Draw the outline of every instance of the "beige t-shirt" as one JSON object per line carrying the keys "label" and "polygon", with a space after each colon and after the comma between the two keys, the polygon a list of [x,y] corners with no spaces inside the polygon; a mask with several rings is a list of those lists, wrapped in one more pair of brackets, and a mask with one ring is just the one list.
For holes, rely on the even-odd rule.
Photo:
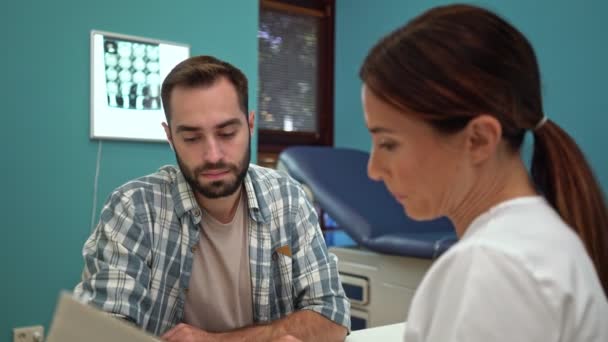
{"label": "beige t-shirt", "polygon": [[224,332],[251,325],[253,321],[252,297],[249,255],[248,220],[246,196],[242,195],[232,223],[222,224],[204,211],[201,226],[198,247],[194,250],[192,272],[184,310],[184,322],[210,332]]}

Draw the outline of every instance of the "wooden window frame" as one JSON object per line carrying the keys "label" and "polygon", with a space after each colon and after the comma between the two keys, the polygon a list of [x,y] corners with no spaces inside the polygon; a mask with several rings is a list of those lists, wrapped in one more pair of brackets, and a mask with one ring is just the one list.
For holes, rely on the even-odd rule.
{"label": "wooden window frame", "polygon": [[290,132],[262,129],[258,128],[258,156],[264,156],[268,162],[285,148],[294,145],[333,145],[334,115],[334,79],[335,9],[335,0],[260,0],[260,10],[268,9],[320,17],[321,23],[319,41],[318,73],[317,77],[319,90],[317,94],[317,133],[299,132]]}

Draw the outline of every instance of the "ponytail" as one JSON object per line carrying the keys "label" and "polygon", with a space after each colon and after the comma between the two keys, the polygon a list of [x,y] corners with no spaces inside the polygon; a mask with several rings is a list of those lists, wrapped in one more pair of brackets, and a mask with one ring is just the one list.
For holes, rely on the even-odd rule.
{"label": "ponytail", "polygon": [[549,202],[557,211],[565,222],[574,229],[582,241],[594,264],[605,294],[608,296],[608,210],[600,187],[594,176],[592,171],[583,154],[571,137],[557,125],[551,121],[547,121],[538,129],[533,130],[535,139],[531,170],[533,180]]}

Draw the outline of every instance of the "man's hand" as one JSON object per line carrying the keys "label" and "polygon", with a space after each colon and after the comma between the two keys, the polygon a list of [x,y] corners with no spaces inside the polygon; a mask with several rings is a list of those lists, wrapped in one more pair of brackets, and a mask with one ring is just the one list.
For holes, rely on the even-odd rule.
{"label": "man's hand", "polygon": [[218,336],[216,335],[197,328],[184,323],[181,323],[171,329],[161,336],[161,340],[169,342],[215,342],[219,341]]}
{"label": "man's hand", "polygon": [[344,341],[347,333],[347,329],[329,320],[318,313],[308,310],[301,310],[269,324],[261,325],[254,325],[222,333],[210,333],[184,323],[179,324],[161,336],[162,340],[168,342],[248,342],[252,341],[259,342],[300,342],[304,341],[325,342],[333,342]]}

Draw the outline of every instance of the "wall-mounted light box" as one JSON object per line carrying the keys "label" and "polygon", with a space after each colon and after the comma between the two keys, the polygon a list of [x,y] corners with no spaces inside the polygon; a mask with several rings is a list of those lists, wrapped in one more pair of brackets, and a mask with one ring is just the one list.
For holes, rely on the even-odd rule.
{"label": "wall-mounted light box", "polygon": [[160,93],[162,82],[173,67],[190,56],[190,45],[94,30],[91,33],[91,116],[90,135],[91,139],[108,139],[154,141],[167,141],[161,123],[165,120]]}

